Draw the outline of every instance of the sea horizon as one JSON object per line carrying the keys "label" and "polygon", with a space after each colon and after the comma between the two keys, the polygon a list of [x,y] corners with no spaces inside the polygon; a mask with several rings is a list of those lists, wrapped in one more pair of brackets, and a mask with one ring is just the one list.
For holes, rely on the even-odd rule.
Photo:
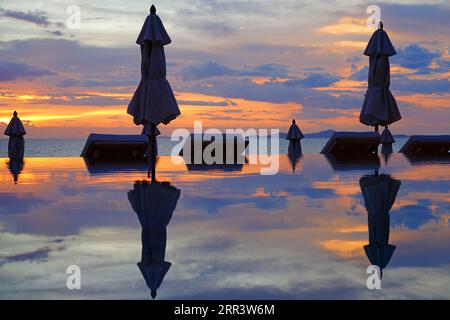
{"label": "sea horizon", "polygon": [[[25,150],[26,158],[35,157],[79,157],[87,140],[84,138],[58,139],[40,138],[35,138],[25,140]],[[301,139],[302,151],[305,154],[315,154],[319,153],[328,140],[328,138],[308,138]],[[160,156],[167,156],[171,154],[172,147],[179,143],[178,141],[171,141],[170,137],[160,136],[162,137],[158,137],[158,150]],[[8,157],[8,139],[0,139],[0,158],[4,158]],[[281,137],[279,139],[279,150],[278,154],[288,154],[288,149],[289,141]],[[402,145],[407,141],[407,137],[396,138],[396,141],[393,145],[393,151],[398,152]]]}

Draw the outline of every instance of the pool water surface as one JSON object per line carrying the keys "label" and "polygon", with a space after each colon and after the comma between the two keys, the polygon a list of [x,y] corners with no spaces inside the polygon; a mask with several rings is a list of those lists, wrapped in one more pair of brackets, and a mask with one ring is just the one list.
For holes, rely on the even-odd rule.
{"label": "pool water surface", "polygon": [[[158,181],[167,183],[148,184],[145,165],[93,165],[85,163],[82,158],[29,158],[22,164],[11,164],[8,159],[0,159],[0,299],[151,299],[151,291],[160,299],[336,299],[450,298],[450,165],[446,163],[412,163],[400,154],[391,155],[387,164],[381,158],[379,166],[355,166],[335,164],[321,155],[306,154],[293,165],[287,155],[280,155],[280,172],[275,175],[261,175],[259,166],[249,164],[219,168],[197,167],[173,164],[169,156],[159,157],[157,168]],[[68,290],[66,269],[72,265],[79,266],[81,274],[81,290]],[[369,265],[378,265],[382,270],[381,289],[370,290],[367,286]]]}

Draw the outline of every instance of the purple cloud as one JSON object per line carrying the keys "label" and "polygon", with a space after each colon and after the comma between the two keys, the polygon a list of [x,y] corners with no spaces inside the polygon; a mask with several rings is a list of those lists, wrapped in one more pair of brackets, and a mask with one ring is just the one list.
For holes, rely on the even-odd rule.
{"label": "purple cloud", "polygon": [[419,69],[429,67],[433,60],[434,59],[440,56],[440,54],[436,52],[433,52],[417,44],[413,43],[397,50],[398,54],[391,59],[392,63],[397,63],[401,66],[412,69]]}
{"label": "purple cloud", "polygon": [[198,80],[212,77],[236,75],[235,71],[227,67],[215,62],[209,61],[202,64],[190,65],[185,68],[182,72],[182,79],[185,81]]}
{"label": "purple cloud", "polygon": [[367,65],[357,70],[353,73],[351,74],[350,79],[353,80],[359,81],[363,81],[368,79],[368,67]]}
{"label": "purple cloud", "polygon": [[99,80],[91,79],[79,80],[71,78],[67,78],[62,80],[55,85],[62,88],[71,87],[113,87],[132,86],[136,84],[136,79],[115,79]]}
{"label": "purple cloud", "polygon": [[249,67],[241,69],[233,69],[213,61],[209,61],[205,63],[196,64],[187,66],[182,72],[182,80],[187,81],[198,80],[215,77],[234,76],[252,76],[275,77],[284,77],[288,75],[288,70],[287,66],[279,64],[264,64],[253,67]]}
{"label": "purple cloud", "polygon": [[335,75],[328,73],[309,73],[305,78],[289,80],[283,83],[287,86],[300,86],[306,88],[322,87],[326,87],[340,80],[342,78]]}
{"label": "purple cloud", "polygon": [[50,23],[44,11],[30,11],[26,12],[7,10],[0,8],[0,11],[1,15],[7,17],[27,22],[35,24],[39,26],[47,27]]}
{"label": "purple cloud", "polygon": [[28,64],[16,62],[4,61],[0,61],[0,81],[6,81],[15,80],[19,78],[32,78],[49,75],[54,75],[57,74],[50,70],[28,65]]}
{"label": "purple cloud", "polygon": [[447,31],[450,26],[450,19],[448,19],[450,12],[450,7],[442,4],[405,4],[392,3],[388,4],[381,4],[382,16],[383,21],[387,29],[393,28],[398,31],[407,32],[412,32],[418,35],[430,35],[432,36],[438,33],[440,34]]}

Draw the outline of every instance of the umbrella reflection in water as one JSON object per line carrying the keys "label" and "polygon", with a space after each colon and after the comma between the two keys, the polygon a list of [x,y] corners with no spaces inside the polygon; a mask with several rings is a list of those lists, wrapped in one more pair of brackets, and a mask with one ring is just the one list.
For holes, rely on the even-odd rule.
{"label": "umbrella reflection in water", "polygon": [[302,152],[300,142],[300,140],[291,140],[289,141],[288,152],[288,156],[291,163],[293,172],[295,173],[296,169],[297,166],[302,156]]}
{"label": "umbrella reflection in water", "polygon": [[389,175],[381,174],[379,176],[377,172],[374,174],[361,177],[359,182],[368,216],[369,244],[364,247],[365,252],[371,264],[379,267],[382,275],[382,271],[388,264],[395,250],[396,246],[389,244],[390,222],[390,218],[389,213],[394,203],[401,184],[399,180],[394,179]]}
{"label": "umbrella reflection in water", "polygon": [[168,182],[158,182],[136,181],[132,190],[128,192],[128,198],[133,209],[136,213],[142,228],[141,236],[142,248],[142,252],[141,261],[137,264],[151,292],[152,299],[156,297],[157,290],[161,285],[163,280],[171,265],[170,262],[165,261],[165,256],[167,236],[167,226],[171,219],[181,193],[181,191],[173,186]]}
{"label": "umbrella reflection in water", "polygon": [[13,175],[13,179],[14,181],[16,185],[18,181],[18,177],[23,170],[24,166],[24,162],[23,159],[17,159],[11,158],[7,163],[8,168],[10,172]]}

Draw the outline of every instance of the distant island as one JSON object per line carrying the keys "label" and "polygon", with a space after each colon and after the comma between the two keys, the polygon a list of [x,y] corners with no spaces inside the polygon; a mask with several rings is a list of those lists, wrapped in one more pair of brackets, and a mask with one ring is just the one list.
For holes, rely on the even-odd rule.
{"label": "distant island", "polygon": [[[334,134],[335,130],[330,129],[322,131],[313,133],[304,133],[304,137],[307,138],[329,138]],[[408,135],[401,134],[397,134],[393,136],[396,138],[407,138],[410,136]],[[284,133],[280,132],[280,138],[286,138],[287,133]],[[381,134],[381,129],[380,132]]]}

